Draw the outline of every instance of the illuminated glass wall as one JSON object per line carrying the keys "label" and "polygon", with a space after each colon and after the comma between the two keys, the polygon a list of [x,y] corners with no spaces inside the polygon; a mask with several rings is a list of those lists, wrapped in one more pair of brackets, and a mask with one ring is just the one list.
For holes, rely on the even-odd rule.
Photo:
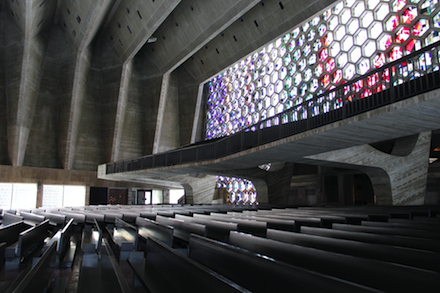
{"label": "illuminated glass wall", "polygon": [[74,186],[52,185],[44,185],[43,190],[42,207],[46,208],[53,207],[62,207],[67,206],[71,207],[76,206],[81,206],[85,205],[86,190],[85,186]]}
{"label": "illuminated glass wall", "polygon": [[[314,95],[322,93],[355,77],[367,73],[370,69],[379,68],[388,62],[396,60],[421,48],[439,40],[440,18],[438,0],[392,0],[388,1],[374,0],[348,0],[336,4],[241,60],[218,74],[205,84],[209,89],[207,99],[206,139],[221,137],[237,132],[311,99]],[[307,112],[299,106],[295,111],[296,120],[306,119]],[[366,91],[364,98],[372,94]]]}
{"label": "illuminated glass wall", "polygon": [[0,183],[0,209],[24,209],[28,210],[36,208],[37,198],[37,184],[21,183]]}

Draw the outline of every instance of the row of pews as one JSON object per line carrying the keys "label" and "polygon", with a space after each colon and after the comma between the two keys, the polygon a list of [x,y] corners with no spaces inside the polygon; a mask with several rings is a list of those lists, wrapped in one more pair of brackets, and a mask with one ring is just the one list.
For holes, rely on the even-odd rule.
{"label": "row of pews", "polygon": [[[43,288],[31,292],[67,292],[66,278],[57,278],[50,271],[57,268],[72,268],[76,258],[79,268],[79,278],[74,292],[311,292],[422,292],[440,289],[440,207],[379,207],[287,208],[271,206],[191,205],[160,205],[156,206],[91,206],[57,209],[37,209],[30,211],[3,211],[0,232],[0,256],[3,260],[0,269],[0,292],[20,292],[24,280],[34,288]],[[17,277],[12,280],[1,280],[10,268],[17,268]],[[30,282],[26,275],[37,276],[44,273],[44,276]],[[133,273],[128,274],[121,269],[126,264]],[[37,280],[40,286],[32,285]]]}

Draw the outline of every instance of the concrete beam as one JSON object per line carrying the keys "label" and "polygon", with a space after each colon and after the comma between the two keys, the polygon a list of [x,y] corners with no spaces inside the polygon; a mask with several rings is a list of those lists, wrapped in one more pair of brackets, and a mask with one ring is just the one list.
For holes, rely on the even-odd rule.
{"label": "concrete beam", "polygon": [[[309,159],[323,162],[330,162],[341,163],[345,165],[352,165],[351,169],[356,169],[363,170],[370,178],[372,182],[377,204],[386,205],[420,205],[424,204],[429,161],[429,157],[431,137],[431,132],[427,131],[420,134],[414,138],[416,144],[408,143],[408,139],[401,143],[396,142],[395,152],[388,154],[382,152],[369,145],[363,145],[350,148],[320,154],[306,157]],[[394,154],[402,152],[402,146],[413,147],[409,154],[400,156]]]}

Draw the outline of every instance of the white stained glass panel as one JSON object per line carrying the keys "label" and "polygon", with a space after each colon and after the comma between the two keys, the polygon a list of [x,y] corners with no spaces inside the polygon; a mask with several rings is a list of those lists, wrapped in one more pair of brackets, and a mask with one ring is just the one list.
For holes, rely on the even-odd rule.
{"label": "white stained glass panel", "polygon": [[169,192],[169,203],[172,204],[177,204],[179,199],[183,196],[184,196],[185,193],[184,189],[170,189]]}
{"label": "white stained glass panel", "polygon": [[0,183],[0,209],[11,209],[12,191],[12,184],[10,183]]}
{"label": "white stained glass panel", "polygon": [[86,188],[85,186],[64,186],[63,206],[73,207],[74,206],[84,206],[85,204]]}
{"label": "white stained glass panel", "polygon": [[12,202],[11,209],[32,209],[36,208],[37,198],[37,184],[15,183],[13,186],[13,191]]}
{"label": "white stained glass panel", "polygon": [[44,184],[43,189],[42,208],[51,207],[62,207],[63,205],[63,186],[61,185],[45,185]]}
{"label": "white stained glass panel", "polygon": [[163,191],[161,190],[153,190],[152,195],[152,204],[159,204],[163,203]]}

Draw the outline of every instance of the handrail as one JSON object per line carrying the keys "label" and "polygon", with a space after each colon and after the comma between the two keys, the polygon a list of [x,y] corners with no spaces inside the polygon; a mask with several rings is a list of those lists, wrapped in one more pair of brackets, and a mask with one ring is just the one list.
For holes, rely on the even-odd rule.
{"label": "handrail", "polygon": [[225,137],[164,152],[106,164],[106,174],[165,167],[176,165],[217,159],[290,136],[384,106],[425,92],[440,88],[440,41],[439,41],[397,60],[386,64],[379,68],[370,71],[365,75],[355,78],[328,91],[319,94],[308,100],[304,100],[288,109],[234,134]]}

